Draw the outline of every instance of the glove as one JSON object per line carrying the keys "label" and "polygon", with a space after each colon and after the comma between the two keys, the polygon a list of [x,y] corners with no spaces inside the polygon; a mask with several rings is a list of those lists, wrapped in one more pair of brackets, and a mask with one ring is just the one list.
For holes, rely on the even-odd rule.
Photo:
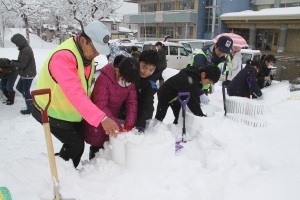
{"label": "glove", "polygon": [[206,105],[209,104],[210,101],[207,95],[206,94],[202,94],[201,96],[200,94],[200,102]]}
{"label": "glove", "polygon": [[137,129],[139,133],[143,133],[145,130],[145,128],[138,126],[134,127]]}
{"label": "glove", "polygon": [[120,129],[120,132],[128,132],[132,130],[133,126],[130,126],[124,125],[124,127]]}

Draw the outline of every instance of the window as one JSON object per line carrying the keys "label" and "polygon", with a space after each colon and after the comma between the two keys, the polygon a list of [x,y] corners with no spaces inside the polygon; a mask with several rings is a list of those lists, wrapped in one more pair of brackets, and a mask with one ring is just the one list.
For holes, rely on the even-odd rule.
{"label": "window", "polygon": [[157,11],[157,4],[152,3],[150,4],[141,4],[141,12],[153,12]]}
{"label": "window", "polygon": [[179,47],[179,51],[181,56],[188,56],[188,54],[185,48],[181,47]]}
{"label": "window", "polygon": [[179,1],[179,10],[196,9],[194,7],[194,0],[188,0],[184,1]]}
{"label": "window", "polygon": [[[141,27],[140,32],[140,36],[143,37],[152,38],[150,37],[155,38],[156,36],[156,27]],[[145,30],[146,28],[146,32]]]}
{"label": "window", "polygon": [[160,4],[160,10],[163,11],[175,10],[175,2],[164,2]]}
{"label": "window", "polygon": [[[215,8],[213,5],[213,4],[212,0],[206,0],[206,7],[205,20],[205,24],[204,31],[207,32],[212,32],[213,24],[213,20],[214,14],[215,14],[214,29],[217,30],[219,29],[218,26],[219,28],[220,6],[218,5],[217,4]],[[214,12],[215,10],[215,13],[212,13]]]}
{"label": "window", "polygon": [[[178,26],[177,28],[176,35],[177,33],[176,38],[181,39],[186,39],[193,38],[193,26],[189,26],[191,25],[187,26]],[[187,31],[186,29],[187,27]]]}
{"label": "window", "polygon": [[173,27],[169,26],[170,27],[166,26],[168,27],[159,27],[159,37],[162,38],[166,36],[167,35],[171,35],[169,36],[174,37],[173,32]]}
{"label": "window", "polygon": [[117,24],[111,24],[111,30],[117,30]]}
{"label": "window", "polygon": [[177,57],[178,53],[178,47],[170,46],[170,55],[176,55]]}

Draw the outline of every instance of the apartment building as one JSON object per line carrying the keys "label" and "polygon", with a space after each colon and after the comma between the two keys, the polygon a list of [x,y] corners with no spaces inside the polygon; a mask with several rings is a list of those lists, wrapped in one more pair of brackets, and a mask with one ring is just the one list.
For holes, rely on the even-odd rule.
{"label": "apartment building", "polygon": [[177,39],[211,39],[216,35],[222,32],[222,26],[220,18],[220,15],[227,12],[235,12],[252,8],[249,0],[178,0],[123,0],[126,2],[138,3],[138,14],[124,15],[124,23],[134,24],[138,24],[138,38],[144,40],[163,38],[165,35],[169,35]]}

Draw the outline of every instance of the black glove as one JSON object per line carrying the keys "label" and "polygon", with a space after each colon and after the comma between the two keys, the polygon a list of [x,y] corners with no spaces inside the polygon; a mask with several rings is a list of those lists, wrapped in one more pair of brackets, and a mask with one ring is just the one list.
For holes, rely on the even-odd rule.
{"label": "black glove", "polygon": [[138,126],[134,127],[137,129],[139,133],[143,133],[145,130],[145,128]]}

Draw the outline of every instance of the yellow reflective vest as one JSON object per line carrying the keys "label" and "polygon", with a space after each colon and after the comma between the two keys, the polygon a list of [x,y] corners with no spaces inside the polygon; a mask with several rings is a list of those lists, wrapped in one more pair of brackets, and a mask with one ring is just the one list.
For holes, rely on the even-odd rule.
{"label": "yellow reflective vest", "polygon": [[[91,71],[90,75],[88,79],[85,78],[84,67],[83,61],[79,51],[74,40],[74,38],[70,38],[57,47],[49,56],[46,60],[40,73],[37,83],[36,89],[40,89],[51,88],[51,101],[50,105],[48,109],[48,115],[53,118],[66,121],[73,122],[80,122],[82,119],[82,117],[70,102],[65,95],[61,89],[60,85],[54,80],[50,73],[49,68],[49,63],[53,55],[57,52],[62,50],[66,50],[72,52],[76,59],[77,63],[77,69],[78,77],[80,78],[82,87],[90,98],[91,93],[91,89],[92,81],[94,75],[95,69],[94,64],[94,60],[92,61],[91,65]],[[48,95],[39,95],[35,97],[37,104],[43,108],[45,107],[48,101]]]}

